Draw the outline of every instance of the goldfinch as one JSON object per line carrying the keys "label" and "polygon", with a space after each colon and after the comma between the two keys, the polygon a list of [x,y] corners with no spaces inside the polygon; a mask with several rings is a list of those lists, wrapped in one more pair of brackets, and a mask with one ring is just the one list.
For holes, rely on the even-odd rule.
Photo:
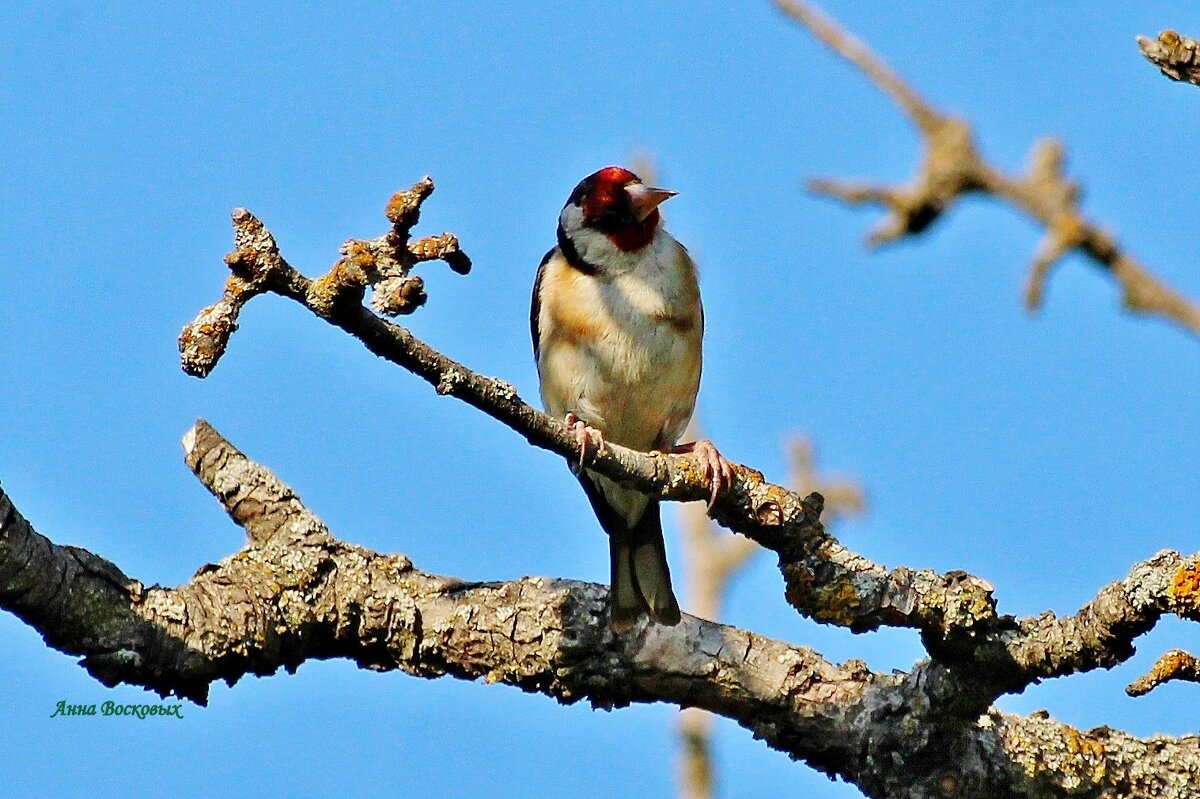
{"label": "goldfinch", "polygon": [[578,477],[609,540],[611,561],[610,626],[616,633],[626,632],[646,612],[657,624],[676,625],[681,613],[671,586],[658,501],[584,468],[589,448],[603,449],[605,440],[642,451],[695,452],[703,459],[711,485],[710,505],[731,478],[731,466],[708,440],[677,445],[694,412],[701,374],[703,314],[695,265],[687,252],[662,226],[658,206],[676,192],[647,186],[630,170],[611,165],[591,174],[577,185],[559,214],[556,246],[542,259],[534,285],[530,321],[542,399],[547,413],[564,419],[580,443]]}

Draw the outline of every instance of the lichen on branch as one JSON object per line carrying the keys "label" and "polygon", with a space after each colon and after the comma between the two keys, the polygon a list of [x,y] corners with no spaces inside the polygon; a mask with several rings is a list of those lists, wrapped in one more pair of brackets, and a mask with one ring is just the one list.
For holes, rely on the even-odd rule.
{"label": "lichen on branch", "polygon": [[1173,80],[1200,85],[1200,44],[1197,40],[1170,30],[1165,30],[1155,39],[1140,35],[1136,37],[1136,41],[1143,55],[1160,69],[1163,74]]}
{"label": "lichen on branch", "polygon": [[[426,176],[406,190],[395,193],[384,208],[392,227],[378,238],[368,240],[350,239],[342,245],[341,256],[326,274],[308,286],[311,307],[325,317],[333,313],[335,302],[348,300],[360,302],[367,288],[373,289],[372,306],[385,317],[411,314],[428,300],[422,279],[410,272],[418,263],[442,259],[455,273],[467,275],[473,265],[453,234],[445,233],[411,241],[412,228],[419,222],[421,206],[434,190],[434,182]],[[225,259],[232,272],[219,301],[203,309],[193,322],[184,327],[178,340],[183,370],[201,378],[209,374],[226,350],[242,307],[254,296],[268,290],[272,278],[292,269],[283,259],[272,234],[244,208],[233,211],[236,247]]]}
{"label": "lichen on branch", "polygon": [[908,673],[875,674],[857,660],[835,666],[810,649],[689,616],[672,628],[643,621],[631,634],[615,636],[604,621],[607,589],[589,583],[533,577],[507,582],[473,583],[423,572],[404,555],[384,555],[342,542],[268,469],[251,461],[202,420],[184,438],[185,461],[247,535],[247,546],[219,563],[202,566],[191,580],[177,588],[146,587],[95,554],[55,544],[35,533],[0,489],[0,606],[16,613],[45,635],[49,645],[83,658],[82,665],[105,684],[130,683],[204,702],[211,682],[294,669],[308,659],[346,658],[374,671],[398,669],[423,678],[446,676],[510,685],[569,703],[583,700],[605,709],[654,700],[701,708],[734,720],[768,744],[828,774],[856,783],[868,796],[1191,797],[1200,771],[1200,737],[1138,739],[1106,728],[1085,733],[1039,715],[1020,717],[993,710],[964,717],[939,700],[953,676],[939,663],[925,660]]}

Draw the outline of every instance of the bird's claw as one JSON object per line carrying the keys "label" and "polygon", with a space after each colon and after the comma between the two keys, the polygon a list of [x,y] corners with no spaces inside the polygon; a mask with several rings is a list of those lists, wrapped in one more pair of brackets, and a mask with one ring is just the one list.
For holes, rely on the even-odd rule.
{"label": "bird's claw", "polygon": [[605,442],[602,433],[589,425],[573,413],[567,413],[564,419],[564,424],[572,430],[579,448],[578,462],[576,471],[582,471],[588,457],[589,447],[594,447],[593,455],[603,451]]}
{"label": "bird's claw", "polygon": [[676,446],[672,451],[679,454],[693,454],[700,460],[704,467],[710,483],[711,491],[707,506],[707,510],[711,516],[718,495],[723,491],[733,482],[734,472],[732,463],[722,456],[713,443],[707,439],[701,439],[694,442]]}

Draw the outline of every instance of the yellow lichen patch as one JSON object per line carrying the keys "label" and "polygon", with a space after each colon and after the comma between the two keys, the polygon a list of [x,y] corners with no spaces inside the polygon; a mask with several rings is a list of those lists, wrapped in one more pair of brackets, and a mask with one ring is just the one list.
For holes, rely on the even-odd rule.
{"label": "yellow lichen patch", "polygon": [[[1053,774],[1062,787],[1072,794],[1086,790],[1102,782],[1106,775],[1106,751],[1103,743],[1098,737],[1080,732],[1073,728],[1064,726],[1061,736],[1055,735],[1046,737],[1047,729],[1026,729],[1010,742],[1010,752],[1022,766],[1026,775],[1032,779],[1042,775]],[[1025,736],[1032,733],[1032,737]]]}
{"label": "yellow lichen patch", "polygon": [[816,620],[846,626],[852,624],[856,617],[855,611],[860,607],[861,601],[857,591],[849,581],[839,581],[811,592],[810,599],[812,617]]}
{"label": "yellow lichen patch", "polygon": [[416,216],[422,202],[434,189],[433,181],[427,176],[416,183],[409,189],[395,193],[390,199],[385,209],[385,213],[389,220],[396,224],[413,224],[417,221]]}
{"label": "yellow lichen patch", "polygon": [[408,248],[411,254],[419,261],[431,260],[444,257],[450,253],[459,251],[459,243],[456,237],[450,233],[444,233],[436,236],[426,237],[410,244]]}
{"label": "yellow lichen patch", "polygon": [[334,305],[341,299],[352,291],[361,300],[364,279],[363,272],[344,258],[336,262],[328,273],[312,281],[308,291],[308,301],[312,309],[325,316],[331,315]]}
{"label": "yellow lichen patch", "polygon": [[377,260],[375,254],[368,244],[358,240],[352,240],[347,242],[345,251],[348,261],[364,271],[374,268]]}
{"label": "yellow lichen patch", "polygon": [[1151,676],[1160,682],[1177,674],[1191,666],[1195,666],[1195,659],[1180,650],[1172,650],[1161,657],[1152,669]]}
{"label": "yellow lichen patch", "polygon": [[992,617],[995,613],[995,608],[989,593],[985,592],[972,592],[971,596],[972,598],[965,608],[967,612],[972,619],[980,620]]}
{"label": "yellow lichen patch", "polygon": [[395,223],[399,222],[412,210],[415,205],[412,195],[409,191],[400,191],[393,195],[390,199],[385,209],[385,214],[389,220]]}
{"label": "yellow lichen patch", "polygon": [[1191,618],[1200,617],[1200,567],[1193,565],[1185,565],[1176,572],[1168,589],[1168,594],[1175,606],[1175,610],[1179,615]]}
{"label": "yellow lichen patch", "polygon": [[1105,748],[1102,742],[1091,736],[1083,734],[1072,728],[1068,728],[1065,742],[1067,750],[1081,757],[1079,777],[1081,781],[1089,780],[1093,783],[1099,782],[1104,778],[1106,771]]}

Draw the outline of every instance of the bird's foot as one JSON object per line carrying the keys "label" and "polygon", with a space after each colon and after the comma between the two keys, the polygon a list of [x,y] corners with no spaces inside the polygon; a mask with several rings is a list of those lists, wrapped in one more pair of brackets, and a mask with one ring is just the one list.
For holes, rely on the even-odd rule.
{"label": "bird's foot", "polygon": [[564,423],[567,427],[571,428],[579,447],[579,454],[577,468],[573,465],[577,473],[582,471],[591,450],[593,456],[603,451],[605,445],[603,434],[597,429],[592,427],[573,413],[567,413],[564,419]]}
{"label": "bird's foot", "polygon": [[695,454],[704,466],[711,487],[711,491],[707,507],[709,513],[711,514],[719,493],[727,488],[733,481],[733,464],[722,456],[713,443],[707,439],[701,439],[696,441],[674,446],[671,451],[675,454]]}

